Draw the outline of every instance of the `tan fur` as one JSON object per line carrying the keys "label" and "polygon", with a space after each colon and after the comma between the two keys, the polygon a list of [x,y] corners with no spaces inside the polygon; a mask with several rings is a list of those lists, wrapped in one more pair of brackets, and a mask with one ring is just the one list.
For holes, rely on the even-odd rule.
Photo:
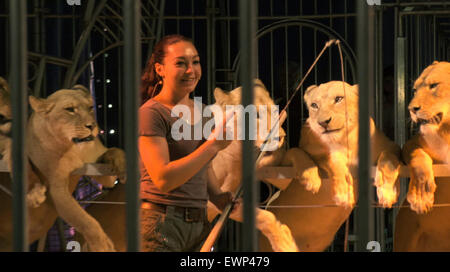
{"label": "tan fur", "polygon": [[[28,157],[35,167],[28,170],[28,181],[29,187],[36,183],[43,183],[48,190],[46,200],[38,207],[28,209],[28,226],[30,243],[44,236],[54,222],[58,215],[71,225],[81,231],[87,238],[91,251],[113,251],[114,247],[97,222],[83,210],[71,195],[75,189],[80,176],[70,176],[72,171],[81,167],[84,163],[101,162],[111,163],[114,170],[124,177],[125,166],[124,159],[124,152],[116,148],[106,149],[97,137],[98,129],[91,108],[93,103],[90,95],[83,86],[76,86],[74,90],[59,90],[46,99],[41,99],[30,97],[30,103],[34,111],[28,122],[28,133],[26,139],[28,147]],[[6,243],[0,243],[0,250],[10,250],[12,236],[11,211],[11,198],[4,194],[0,194],[0,200],[2,204],[0,215],[4,223],[0,229],[0,239]],[[74,143],[73,138],[82,138],[92,136],[92,141]],[[105,177],[100,180],[106,186],[111,186],[112,182],[110,177]],[[6,179],[1,179],[3,185]]]}
{"label": "tan fur", "polygon": [[[7,83],[4,79],[0,77],[0,154],[2,158],[7,164],[8,168],[11,172],[12,168],[11,145],[11,133],[12,117],[10,95],[9,85]],[[26,197],[27,206],[35,208],[42,204],[45,200],[46,187],[40,182],[33,183],[33,187],[29,187],[27,192]]]}
{"label": "tan fur", "polygon": [[[432,164],[448,164],[450,157],[449,149],[450,141],[450,62],[436,62],[425,69],[414,84],[415,94],[409,105],[411,117],[414,122],[418,122],[422,120],[432,120],[432,123],[420,125],[420,133],[407,142],[403,149],[403,159],[410,167],[410,181],[406,204],[411,208],[401,208],[397,216],[394,238],[394,250],[399,251],[450,251],[450,223],[448,219],[450,214],[450,207],[439,207],[433,208],[433,204],[450,204],[450,178],[434,178]],[[437,123],[432,119],[442,113],[441,121]],[[439,85],[433,86],[436,82]]]}
{"label": "tan fur", "polygon": [[10,169],[11,169],[10,162],[11,161],[10,154],[11,153],[6,150],[10,150],[11,140],[10,132],[11,134],[12,117],[10,97],[10,92],[8,83],[0,76],[0,153],[3,160],[7,162]]}
{"label": "tan fur", "polygon": [[[0,142],[6,137],[9,138],[9,134],[11,129],[11,125],[12,115],[10,103],[10,92],[9,87],[6,81],[1,76],[0,79]],[[0,143],[0,152],[3,153],[4,149]]]}
{"label": "tan fur", "polygon": [[[300,250],[305,251],[324,251],[333,240],[335,234],[344,221],[348,218],[357,200],[358,184],[356,179],[352,174],[351,169],[357,167],[358,157],[358,85],[351,86],[347,84],[340,81],[333,81],[319,86],[312,86],[308,88],[304,96],[309,112],[309,118],[302,128],[299,148],[291,148],[286,154],[283,164],[294,166],[297,176],[272,204],[273,208],[268,207],[280,221],[284,223],[290,228]],[[370,127],[372,158],[372,163],[377,165],[377,178],[374,184],[383,190],[378,190],[379,200],[384,206],[389,206],[396,202],[398,189],[395,183],[399,168],[399,156],[400,148],[386,137],[374,126],[374,122],[370,119]],[[295,208],[276,208],[285,205],[306,205],[306,207]],[[382,193],[389,190],[395,197],[385,198]],[[328,178],[322,180],[319,175],[319,171],[324,171]],[[269,250],[267,242],[261,239],[264,250]],[[329,133],[325,133],[325,128],[318,123],[328,121],[327,126],[323,123]],[[312,207],[307,205],[323,207]]]}
{"label": "tan fur", "polygon": [[[235,192],[239,186],[242,172],[241,165],[242,158],[241,153],[241,141],[233,141],[228,147],[220,151],[212,161],[209,166],[209,178],[215,180],[220,187],[226,191]],[[225,111],[226,105],[240,105],[241,101],[241,89],[240,87],[228,92],[226,92],[217,87],[214,93],[216,104],[224,109]],[[283,149],[284,143],[285,133],[282,127],[279,127],[279,137],[280,135],[278,149],[272,152],[267,153],[256,167],[259,168],[265,166],[276,165],[280,164],[285,152],[284,147]],[[258,80],[254,88],[255,100],[254,104],[258,107],[262,105],[268,106],[268,119],[270,121],[271,119],[271,113],[269,107],[275,105],[268,92],[265,88],[262,82]],[[255,142],[256,146],[260,147],[265,139],[259,137]],[[259,128],[262,122],[261,118],[257,118],[257,124]],[[267,130],[270,130],[271,123],[269,122],[268,126]],[[258,154],[254,153],[256,157]],[[237,124],[235,121],[235,127]]]}

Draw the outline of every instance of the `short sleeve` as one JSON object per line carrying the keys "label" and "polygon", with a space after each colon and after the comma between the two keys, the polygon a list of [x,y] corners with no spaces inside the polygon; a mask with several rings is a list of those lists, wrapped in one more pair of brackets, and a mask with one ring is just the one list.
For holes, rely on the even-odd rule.
{"label": "short sleeve", "polygon": [[155,109],[151,107],[141,107],[139,110],[139,136],[155,136],[166,137],[168,129],[163,117],[160,112]]}

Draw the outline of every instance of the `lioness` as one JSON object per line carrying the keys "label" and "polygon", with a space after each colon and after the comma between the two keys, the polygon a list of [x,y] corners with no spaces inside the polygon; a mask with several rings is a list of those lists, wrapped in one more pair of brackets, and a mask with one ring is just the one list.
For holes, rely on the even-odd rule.
{"label": "lioness", "polygon": [[[71,195],[80,177],[70,175],[72,171],[90,162],[102,162],[111,164],[116,172],[123,178],[125,169],[124,152],[116,148],[107,149],[96,136],[98,129],[92,111],[92,99],[88,91],[83,86],[77,86],[70,90],[66,89],[57,91],[46,99],[40,99],[30,96],[30,102],[33,112],[28,122],[28,133],[26,139],[30,166],[28,170],[28,179],[29,187],[38,182],[42,182],[48,190],[48,196],[42,204],[35,208],[28,208],[28,221],[29,241],[32,242],[42,237],[50,228],[58,215],[86,235],[90,251],[113,251],[114,247],[97,222],[83,210]],[[1,207],[0,214],[2,222],[0,230],[1,250],[11,250],[12,233],[11,214],[11,197],[0,194]],[[106,186],[112,186],[113,178],[105,177],[99,180]]]}
{"label": "lioness", "polygon": [[[12,168],[11,147],[11,131],[12,117],[9,85],[7,83],[1,76],[0,79],[0,153],[1,157],[6,164],[11,173]],[[45,186],[40,182],[30,182],[32,187],[27,191],[26,198],[27,206],[32,207],[38,207],[41,203],[45,201],[46,195],[45,197],[46,190]],[[9,178],[5,178],[3,187],[8,189],[10,186]],[[8,192],[3,191],[2,193],[9,194],[9,188]],[[31,181],[31,176],[29,178]]]}
{"label": "lioness", "polygon": [[[0,141],[1,141],[6,138],[5,137],[9,138],[11,129],[11,125],[12,115],[10,103],[10,92],[9,87],[6,81],[6,80],[1,77],[0,78]],[[4,148],[3,145],[0,145],[0,151],[3,155]]]}
{"label": "lioness", "polygon": [[[277,218],[291,229],[300,251],[324,251],[333,240],[335,234],[344,221],[348,218],[357,200],[358,184],[350,169],[358,165],[358,86],[345,83],[341,81],[332,81],[318,86],[310,86],[303,95],[309,111],[309,117],[302,128],[299,148],[293,148],[288,151],[283,161],[283,165],[293,165],[295,169],[298,180],[294,180],[271,204],[275,208],[269,208]],[[371,118],[370,125],[372,163],[377,165],[376,185],[380,203],[388,207],[395,203],[398,193],[396,182],[400,165],[399,158],[400,148],[386,137],[376,128]],[[329,178],[322,180],[319,175],[319,168],[325,171]],[[278,207],[277,206],[292,205],[305,206],[294,209]],[[259,240],[266,251],[270,249],[265,239]]]}
{"label": "lioness", "polygon": [[6,81],[6,80],[0,77],[0,153],[2,158],[9,164],[10,160],[10,153],[5,151],[10,149],[11,140],[10,136],[11,132],[11,126],[12,116],[10,100],[10,93],[9,86]]}
{"label": "lioness", "polygon": [[410,207],[401,208],[397,216],[394,237],[394,251],[450,251],[450,207],[437,207],[433,208],[433,204],[450,204],[450,178],[439,178],[435,180],[432,167],[432,163],[448,164],[450,160],[449,148],[450,138],[450,62],[435,62],[423,71],[414,84],[415,94],[408,107],[412,121],[420,125],[420,133],[408,141],[403,148],[403,158],[410,168],[410,179],[406,205]]}
{"label": "lioness", "polygon": [[[208,172],[208,177],[223,191],[235,192],[241,183],[242,173],[242,152],[241,141],[233,141],[228,147],[220,151],[214,158],[209,165]],[[287,226],[280,223],[271,212],[257,208],[256,213],[256,227],[269,239],[271,246],[274,251],[296,251],[298,250]],[[255,80],[254,95],[254,104],[259,111],[263,114],[257,116],[257,129],[262,129],[265,125],[267,133],[272,125],[272,113],[270,108],[275,105],[264,85],[260,80]],[[280,164],[285,152],[284,145],[285,132],[281,126],[279,126],[279,133],[272,139],[279,143],[276,150],[268,152],[265,155],[255,167],[257,169],[266,166],[272,166]],[[241,97],[242,89],[239,87],[227,93],[219,88],[215,89],[214,95],[217,105],[221,106],[225,111],[227,105],[239,105],[241,102]],[[219,212],[215,206],[209,202],[208,205],[208,217],[212,220]],[[259,150],[266,137],[257,137],[255,144]],[[242,221],[242,213],[238,212],[230,217],[238,221]],[[263,118],[264,111],[260,111],[261,106],[267,106],[267,118]],[[255,156],[259,155],[255,152]]]}

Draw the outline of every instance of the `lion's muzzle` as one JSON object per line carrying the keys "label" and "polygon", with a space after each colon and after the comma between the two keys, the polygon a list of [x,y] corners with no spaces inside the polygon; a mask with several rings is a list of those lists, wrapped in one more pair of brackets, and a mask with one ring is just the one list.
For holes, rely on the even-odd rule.
{"label": "lion's muzzle", "polygon": [[90,136],[83,138],[73,138],[72,141],[77,144],[79,143],[92,141],[94,140],[94,136],[90,135]]}

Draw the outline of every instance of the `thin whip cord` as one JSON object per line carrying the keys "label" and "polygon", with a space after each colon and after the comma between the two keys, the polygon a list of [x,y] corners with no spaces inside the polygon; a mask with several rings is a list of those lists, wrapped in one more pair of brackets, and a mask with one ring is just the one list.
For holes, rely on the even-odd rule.
{"label": "thin whip cord", "polygon": [[5,193],[11,197],[12,197],[12,192],[9,190],[4,186],[0,184],[0,189],[4,191]]}
{"label": "thin whip cord", "polygon": [[338,40],[333,39],[331,40],[330,40],[326,43],[321,51],[305,75],[302,79],[298,86],[296,88],[293,94],[287,103],[283,110],[286,110],[289,105],[293,99],[300,88],[303,84],[306,78],[315,66],[318,61],[327,48],[338,41]]}

